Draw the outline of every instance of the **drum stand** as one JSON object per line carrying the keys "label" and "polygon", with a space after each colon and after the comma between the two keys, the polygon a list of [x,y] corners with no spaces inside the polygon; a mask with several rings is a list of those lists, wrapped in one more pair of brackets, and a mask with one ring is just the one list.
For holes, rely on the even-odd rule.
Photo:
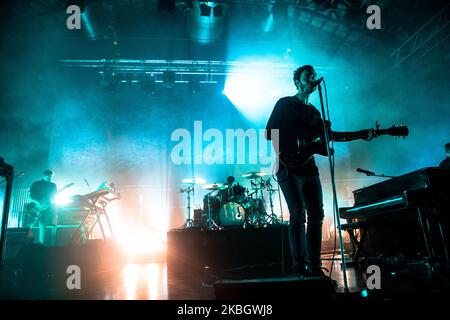
{"label": "drum stand", "polygon": [[[257,187],[257,199],[259,198],[262,203],[262,208],[259,207],[259,203],[257,202],[258,206],[257,211],[258,213],[256,221],[258,226],[266,226],[267,224],[274,223],[278,220],[276,216],[273,211],[272,195],[269,191],[271,210],[271,215],[267,214],[264,192],[265,188],[270,188],[270,179],[266,181],[261,177],[257,181],[256,183],[252,181],[251,184]],[[260,192],[258,197],[258,191]]]}
{"label": "drum stand", "polygon": [[273,189],[269,178],[265,183],[265,185],[269,194],[269,201],[271,210],[271,214],[269,215],[270,223],[273,224],[277,224],[279,223],[279,219],[274,212],[273,195],[273,193],[277,192],[277,190]]}
{"label": "drum stand", "polygon": [[186,193],[187,195],[187,206],[186,210],[187,212],[186,216],[186,220],[182,227],[182,228],[186,228],[191,227],[194,225],[194,221],[191,218],[191,193],[194,194],[194,190],[195,184],[190,184],[187,188],[183,189],[180,189],[180,193]]}
{"label": "drum stand", "polygon": [[211,210],[211,195],[214,191],[211,192],[206,195],[206,196],[208,200],[208,217],[206,222],[206,226],[208,230],[211,230],[220,229],[219,225],[216,223],[212,217]]}
{"label": "drum stand", "polygon": [[270,219],[270,223],[273,224],[277,224],[279,223],[279,219],[274,212],[273,195],[273,193],[277,192],[277,190],[271,188],[270,181],[269,183],[268,191],[269,193],[269,199],[271,211],[271,213],[269,217]]}

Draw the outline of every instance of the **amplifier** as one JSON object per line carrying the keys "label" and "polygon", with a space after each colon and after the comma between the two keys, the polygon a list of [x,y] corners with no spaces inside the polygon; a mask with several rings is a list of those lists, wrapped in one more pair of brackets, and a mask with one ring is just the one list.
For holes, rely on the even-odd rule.
{"label": "amplifier", "polygon": [[67,208],[63,207],[65,208],[59,208],[58,211],[57,225],[73,225],[75,224],[80,225],[82,221],[86,218],[90,211],[79,208]]}

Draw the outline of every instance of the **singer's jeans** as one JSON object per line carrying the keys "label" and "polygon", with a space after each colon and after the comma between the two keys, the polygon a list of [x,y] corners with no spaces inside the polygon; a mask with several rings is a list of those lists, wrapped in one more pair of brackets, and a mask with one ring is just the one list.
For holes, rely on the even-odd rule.
{"label": "singer's jeans", "polygon": [[[324,216],[323,207],[322,190],[319,176],[310,176],[306,177],[300,176],[281,170],[277,175],[279,183],[289,209],[290,214],[289,235],[289,239],[293,262],[293,272],[301,271],[307,262],[312,268],[320,268],[321,247],[322,235],[322,225]],[[307,222],[307,227],[305,231],[305,222]],[[307,214],[307,221],[305,212],[305,210]]]}

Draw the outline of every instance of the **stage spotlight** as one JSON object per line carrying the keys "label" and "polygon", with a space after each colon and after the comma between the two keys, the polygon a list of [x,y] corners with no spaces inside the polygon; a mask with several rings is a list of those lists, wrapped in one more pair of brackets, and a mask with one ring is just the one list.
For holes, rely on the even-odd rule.
{"label": "stage spotlight", "polygon": [[200,81],[197,79],[193,79],[189,80],[189,92],[192,94],[198,93],[200,89]]}
{"label": "stage spotlight", "polygon": [[173,88],[173,87],[175,83],[175,72],[171,71],[167,71],[163,73],[163,83],[164,87],[169,88]]}
{"label": "stage spotlight", "polygon": [[143,91],[147,94],[154,94],[155,92],[155,76],[152,74],[145,74],[142,80],[142,87]]}
{"label": "stage spotlight", "polygon": [[201,16],[208,17],[211,15],[212,8],[205,3],[201,3],[199,7],[200,9]]}
{"label": "stage spotlight", "polygon": [[223,6],[219,4],[220,5],[216,5],[213,9],[213,13],[214,17],[222,17],[223,15]]}
{"label": "stage spotlight", "polygon": [[187,15],[194,9],[194,5],[192,0],[186,0],[184,1],[180,1],[176,2],[176,7],[178,11],[182,14],[186,16]]}

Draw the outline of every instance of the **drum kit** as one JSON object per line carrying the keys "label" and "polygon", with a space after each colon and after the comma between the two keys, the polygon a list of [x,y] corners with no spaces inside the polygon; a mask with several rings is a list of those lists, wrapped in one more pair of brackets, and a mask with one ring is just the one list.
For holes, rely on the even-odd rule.
{"label": "drum kit", "polygon": [[[245,179],[250,182],[250,188],[246,188],[235,182],[234,177],[229,177],[226,183],[216,183],[208,184],[202,179],[186,179],[181,182],[186,186],[180,189],[180,193],[187,193],[187,216],[186,221],[183,227],[201,227],[208,230],[216,230],[231,227],[263,227],[271,224],[275,224],[279,223],[279,217],[274,213],[273,194],[278,191],[273,189],[270,178],[265,178],[266,174],[262,172],[249,172],[241,176]],[[194,220],[191,219],[191,198],[194,194],[196,186],[201,186],[202,189],[209,192],[203,197],[203,208],[198,210],[194,210]],[[268,195],[270,207],[269,213],[266,207],[266,195]]]}

